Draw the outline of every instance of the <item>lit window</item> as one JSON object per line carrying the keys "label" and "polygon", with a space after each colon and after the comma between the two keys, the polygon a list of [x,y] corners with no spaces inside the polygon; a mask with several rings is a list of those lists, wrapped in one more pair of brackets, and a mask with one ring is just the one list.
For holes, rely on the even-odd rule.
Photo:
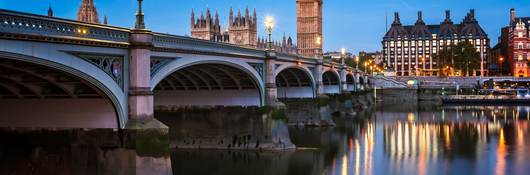
{"label": "lit window", "polygon": [[518,37],[521,38],[523,37],[523,32],[518,32]]}

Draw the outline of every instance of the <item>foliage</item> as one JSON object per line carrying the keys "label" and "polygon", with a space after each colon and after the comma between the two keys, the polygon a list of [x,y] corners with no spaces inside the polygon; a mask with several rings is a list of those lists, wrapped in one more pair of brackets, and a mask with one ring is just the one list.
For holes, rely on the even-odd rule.
{"label": "foliage", "polygon": [[454,58],[455,68],[461,69],[464,75],[464,72],[466,76],[469,76],[472,72],[473,70],[477,70],[480,66],[480,54],[473,45],[473,44],[467,41],[465,42],[461,42],[455,46],[454,51]]}

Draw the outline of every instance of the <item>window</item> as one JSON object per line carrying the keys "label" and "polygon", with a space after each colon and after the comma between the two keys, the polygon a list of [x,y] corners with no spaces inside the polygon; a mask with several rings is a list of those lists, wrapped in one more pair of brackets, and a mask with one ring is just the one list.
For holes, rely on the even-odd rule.
{"label": "window", "polygon": [[411,42],[411,46],[413,46],[413,47],[417,45],[415,43],[417,42],[413,41]]}
{"label": "window", "polygon": [[524,43],[520,42],[518,44],[518,49],[523,49],[523,44]]}
{"label": "window", "polygon": [[518,37],[521,38],[523,37],[523,32],[518,32]]}

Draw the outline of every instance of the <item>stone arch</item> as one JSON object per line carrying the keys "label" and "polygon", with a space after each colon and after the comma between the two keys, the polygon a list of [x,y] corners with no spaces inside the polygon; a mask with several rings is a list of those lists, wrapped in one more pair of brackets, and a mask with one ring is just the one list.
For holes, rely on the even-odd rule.
{"label": "stone arch", "polygon": [[[15,127],[58,128],[124,128],[127,121],[127,105],[126,98],[121,88],[111,77],[91,63],[67,54],[61,55],[50,54],[48,58],[30,56],[16,53],[0,51],[0,108],[6,116],[15,114],[18,119],[0,118],[0,124]],[[23,110],[29,105],[33,110]]]}
{"label": "stone arch", "polygon": [[332,69],[328,69],[327,71],[323,72],[322,76],[323,88],[325,94],[337,94],[341,92],[340,85],[340,76],[338,72]]}
{"label": "stone arch", "polygon": [[276,70],[275,77],[277,89],[277,98],[315,98],[315,86],[314,79],[308,68],[297,66],[283,66]]}
{"label": "stone arch", "polygon": [[205,57],[206,59],[199,60],[191,59],[177,59],[172,61],[160,69],[156,74],[152,76],[151,87],[155,95],[155,106],[163,106],[167,107],[172,106],[264,106],[264,84],[260,74],[251,66],[247,62],[230,61],[226,61],[219,59],[209,59]]}

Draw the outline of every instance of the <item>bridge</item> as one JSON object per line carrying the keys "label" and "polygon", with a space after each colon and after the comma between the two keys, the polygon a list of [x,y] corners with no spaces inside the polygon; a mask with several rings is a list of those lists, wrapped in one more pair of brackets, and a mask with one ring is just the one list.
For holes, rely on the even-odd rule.
{"label": "bridge", "polygon": [[140,121],[152,119],[155,106],[275,106],[282,98],[315,98],[325,94],[337,94],[362,90],[369,87],[369,76],[344,65],[313,58],[233,45],[153,32],[145,28],[143,22],[143,14],[137,15],[136,27],[132,29],[119,27],[95,24],[0,9],[0,110],[3,114],[0,118],[0,126],[5,127],[83,128],[125,128],[129,121]]}

